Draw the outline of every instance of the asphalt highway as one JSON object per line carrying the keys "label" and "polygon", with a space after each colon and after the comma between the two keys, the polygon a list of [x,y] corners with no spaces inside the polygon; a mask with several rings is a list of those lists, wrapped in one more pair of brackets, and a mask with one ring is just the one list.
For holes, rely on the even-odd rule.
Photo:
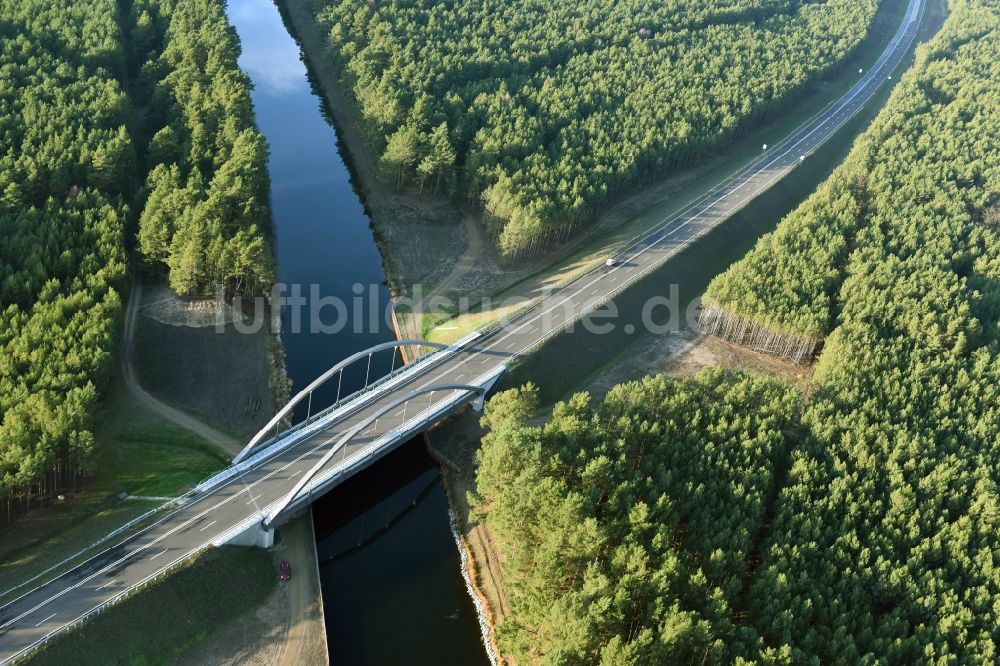
{"label": "asphalt highway", "polygon": [[[265,514],[267,508],[277,503],[344,433],[371,414],[413,390],[434,385],[471,383],[490,371],[531,350],[666,261],[694,239],[713,228],[805,160],[883,86],[907,52],[916,35],[924,0],[910,0],[905,20],[874,66],[841,98],[796,131],[792,137],[768,149],[742,171],[677,217],[671,218],[623,252],[616,267],[591,272],[550,295],[503,326],[456,351],[440,352],[397,377],[387,389],[372,391],[327,420],[317,420],[316,432],[301,430],[293,444],[264,456],[227,480],[193,495],[176,508],[163,510],[151,524],[62,575],[27,586],[22,595],[0,608],[0,662],[5,663],[207,546],[225,539],[234,527]],[[414,414],[460,395],[451,390],[419,397],[384,416],[335,455],[327,467],[343,466],[366,451],[365,447],[413,418]]]}

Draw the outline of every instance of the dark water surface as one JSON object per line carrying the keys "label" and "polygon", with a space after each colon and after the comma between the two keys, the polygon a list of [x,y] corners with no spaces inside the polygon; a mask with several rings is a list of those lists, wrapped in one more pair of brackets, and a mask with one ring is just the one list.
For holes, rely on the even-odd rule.
{"label": "dark water surface", "polygon": [[[270,145],[271,204],[274,221],[280,283],[300,286],[300,294],[340,298],[346,309],[306,305],[299,310],[298,324],[293,308],[285,308],[282,319],[288,371],[295,392],[342,358],[394,337],[383,316],[388,297],[382,265],[362,202],[354,190],[333,129],[324,117],[320,100],[312,91],[297,43],[291,38],[271,0],[229,0],[228,15],[240,35],[243,51],[239,64],[254,82],[253,100],[257,123]],[[437,468],[415,440],[313,504],[331,662],[335,664],[487,664],[474,609],[461,577],[459,557],[449,527],[446,501]],[[363,384],[367,368],[363,362],[344,378],[344,390]],[[388,371],[393,360],[387,352],[372,364],[372,378]],[[338,332],[319,332],[309,325],[314,313],[329,327],[343,326]],[[322,406],[335,398],[335,381],[327,392],[316,394],[314,406]]]}

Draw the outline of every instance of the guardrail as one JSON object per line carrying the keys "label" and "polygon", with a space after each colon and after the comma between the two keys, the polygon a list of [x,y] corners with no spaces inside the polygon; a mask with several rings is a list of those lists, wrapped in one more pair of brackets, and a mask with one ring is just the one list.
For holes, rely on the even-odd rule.
{"label": "guardrail", "polygon": [[[89,551],[99,546],[134,527],[159,512],[172,507],[185,496],[181,496],[169,500],[130,520],[89,545],[32,577],[0,593],[1,598],[40,579],[62,567],[68,563],[83,556]],[[88,560],[107,552],[108,548],[105,550],[90,556]],[[14,599],[4,604],[5,606],[18,600]]]}
{"label": "guardrail", "polygon": [[373,394],[376,389],[385,390],[400,384],[410,376],[439,365],[481,336],[477,332],[473,332],[445,349],[424,356],[418,361],[413,362],[386,376],[294,426],[262,444],[260,450],[236,464],[230,466],[198,484],[192,492],[199,493],[207,491],[230,479],[234,476],[283,451],[335,420],[351,413],[367,402],[365,398]]}
{"label": "guardrail", "polygon": [[[651,228],[637,234],[623,243],[615,255],[617,257],[627,253],[645,241],[662,232],[670,225],[764,163],[775,155],[801,142],[800,134],[813,123],[839,105],[845,104],[859,94],[875,77],[875,73],[884,68],[891,57],[894,46],[899,46],[910,25],[922,17],[925,5],[919,0],[910,0],[907,13],[897,32],[869,70],[843,96],[831,101],[768,149],[767,153],[755,157],[733,173],[727,176],[708,189],[705,193],[665,216]],[[537,307],[545,299],[560,293],[577,282],[595,274],[603,268],[598,266],[581,275],[560,281],[546,296],[537,297],[508,314],[486,323],[475,330],[485,336],[505,327],[510,322]],[[830,135],[835,133],[858,113],[854,112],[836,124]],[[859,110],[879,90],[877,85],[859,106]],[[715,224],[720,223],[745,206],[744,202]],[[581,318],[577,316],[555,331],[560,332]],[[534,343],[529,349],[537,349],[539,345]],[[643,277],[649,273],[645,271],[639,274]],[[690,241],[702,237],[700,233]],[[768,190],[770,185],[757,193]],[[615,295],[620,294],[621,290],[616,290]],[[914,33],[909,42],[916,38]],[[919,8],[914,17],[914,9]]]}
{"label": "guardrail", "polygon": [[[766,183],[749,194],[723,216],[705,227],[610,291],[588,309],[570,316],[559,326],[554,328],[517,353],[515,358],[531,353],[590,313],[601,307],[655,270],[748,205],[750,201],[768,190],[786,174],[795,168],[793,164],[781,168]],[[912,15],[914,6],[920,5],[915,19],[905,20],[890,44],[867,74],[849,90],[847,95],[829,104],[818,114],[799,126],[793,134],[779,144],[782,149],[770,151],[768,158],[775,162],[775,153],[786,155],[805,138],[797,136],[822,114],[839,105],[846,107],[845,97],[852,99],[884,73],[890,59],[890,50],[903,44],[902,37],[909,31],[909,26],[923,15],[923,4],[917,0],[911,0],[907,16]],[[662,233],[670,223],[677,222],[712,196],[718,194],[748,173],[751,166],[764,162],[763,156],[754,160],[740,173],[726,180],[724,184],[705,195],[685,210],[651,232],[633,237],[642,239],[623,250],[621,254],[626,253],[657,234]],[[804,152],[811,154],[858,114],[867,102],[877,93],[881,86],[876,85],[855,110],[833,124],[826,137],[815,148]],[[550,296],[601,270],[598,268],[571,280],[554,292]],[[514,316],[518,316],[537,306],[536,302]],[[916,36],[916,28],[908,42],[912,43]],[[831,120],[827,118],[817,129]],[[897,61],[889,70],[899,65]]]}
{"label": "guardrail", "polygon": [[[259,452],[236,465],[208,478],[178,500],[210,490],[240,471],[278,453],[297,441],[306,427],[339,411],[356,407],[360,400],[376,388],[387,388],[389,381],[416,367],[420,360],[443,359],[450,352],[458,351],[475,339],[491,333],[536,307],[538,302],[533,301],[503,317],[486,324],[445,350],[427,355],[382,378],[365,389],[350,396],[267,441]],[[540,346],[594,309],[600,307],[644,277],[747,205],[750,199],[772,187],[778,176],[743,200],[725,216],[701,230],[601,298],[591,310],[580,313],[547,333],[516,355],[522,355]],[[428,420],[438,418],[469,398],[463,395],[450,398],[424,410],[398,428],[394,429],[361,449],[346,466],[336,466],[315,479],[306,491],[306,497],[337,473],[343,473],[365,461],[388,442],[411,430],[422,428]],[[44,636],[14,656],[18,658],[33,650],[71,626],[104,610],[158,578],[166,575],[210,544],[206,544],[174,561],[125,590]],[[870,72],[848,92],[852,98],[873,78],[871,73],[880,70],[888,63],[893,42],[906,33],[908,26],[922,18],[925,6],[917,0],[911,0],[906,21]],[[111,539],[177,502],[173,500],[136,517],[85,549],[34,577],[6,591],[5,595],[42,577],[93,548]],[[695,208],[763,161],[762,157],[754,160],[725,180],[686,209]],[[814,116],[806,121],[777,145],[784,148],[808,125],[844,99],[844,97],[829,104]],[[680,212],[645,234],[637,234],[630,243],[641,236],[645,240],[664,230],[667,225],[685,214]],[[274,502],[227,532],[246,527],[266,512]],[[598,268],[561,285],[552,293],[557,293],[600,269]],[[482,381],[485,377],[501,375],[507,366],[498,366],[475,381]],[[848,115],[829,132],[831,136],[858,113]],[[858,110],[878,91],[879,86],[875,86]],[[624,251],[639,244],[634,243]],[[781,173],[791,169],[787,166]]]}
{"label": "guardrail", "polygon": [[[426,408],[407,421],[357,450],[351,457],[340,461],[316,476],[299,494],[290,504],[289,508],[298,506],[304,500],[308,503],[312,501],[313,494],[336,477],[364,468],[386,453],[388,444],[401,442],[407,437],[424,429],[428,423],[433,423],[456,408],[469,401],[469,395],[463,393],[446,399]],[[215,538],[212,543],[217,546],[224,545],[244,532],[257,526],[284,498],[277,499],[266,505]],[[507,370],[506,365],[500,364],[470,382],[487,388]]]}
{"label": "guardrail", "polygon": [[149,585],[161,578],[165,577],[187,561],[199,555],[210,544],[204,544],[198,549],[191,551],[141,580],[134,585],[87,611],[71,621],[58,627],[12,656],[10,662],[28,656],[47,642],[79,623],[84,621],[135,594],[142,591]]}
{"label": "guardrail", "polygon": [[[0,593],[1,598],[51,574],[72,561],[84,557],[90,551],[148,520],[155,515],[176,506],[185,499],[189,500],[214,488],[263,460],[279,453],[314,431],[303,432],[304,428],[327,416],[340,417],[331,415],[334,410],[341,409],[345,412],[357,407],[357,399],[370,391],[359,391],[318,413],[305,422],[296,425],[263,444],[260,450],[237,465],[228,467],[204,479],[186,493],[161,504],[130,520],[89,545],[32,577]],[[475,331],[452,344],[447,349],[424,356],[421,361],[437,356],[437,361],[443,362],[448,352],[458,352],[481,336]],[[402,371],[418,367],[416,362],[412,362],[378,381],[384,389],[389,379],[398,378]],[[106,552],[108,548],[87,557],[87,561]],[[425,364],[420,366],[423,370],[431,366]],[[369,388],[376,387],[374,382]],[[18,600],[14,599],[4,605]]]}
{"label": "guardrail", "polygon": [[[399,426],[390,430],[357,450],[349,457],[341,460],[319,474],[306,486],[300,492],[298,496],[289,504],[289,508],[294,507],[305,501],[310,503],[314,493],[329,483],[335,478],[364,468],[388,452],[388,445],[400,443],[456,409],[477,398],[467,393],[457,393],[427,407]],[[241,523],[240,527],[227,531],[225,538],[230,539],[250,528],[264,516],[270,515],[271,508],[277,504],[277,500]],[[507,369],[506,364],[500,364],[473,380],[471,384],[481,386],[487,390]]]}

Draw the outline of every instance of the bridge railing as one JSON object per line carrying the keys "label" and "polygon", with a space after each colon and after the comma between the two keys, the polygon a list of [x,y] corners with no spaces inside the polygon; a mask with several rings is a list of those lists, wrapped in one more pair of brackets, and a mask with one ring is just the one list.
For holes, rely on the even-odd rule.
{"label": "bridge railing", "polygon": [[[460,393],[424,409],[399,426],[388,431],[354,452],[351,456],[334,463],[329,468],[318,473],[290,502],[288,506],[294,511],[303,500],[311,501],[314,492],[326,485],[333,477],[344,474],[356,468],[362,468],[385,453],[386,445],[399,441],[422,430],[430,422],[436,421],[460,405],[469,401],[469,395]],[[244,532],[260,524],[285,497],[281,497],[261,507],[255,512],[214,539],[213,544],[217,546],[224,545]],[[501,364],[473,380],[473,384],[482,385],[488,393],[490,385],[506,371],[506,365]]]}
{"label": "bridge railing", "polygon": [[[386,444],[400,441],[423,430],[430,423],[435,422],[452,411],[478,398],[478,394],[455,390],[448,397],[424,408],[406,421],[356,450],[348,457],[344,457],[338,462],[329,461],[332,465],[319,473],[299,491],[298,495],[288,503],[293,507],[304,498],[309,498],[313,492],[324,485],[337,475],[343,474],[355,468],[367,466],[373,459],[384,455]],[[471,381],[470,384],[483,387],[484,392],[488,392],[496,380],[502,376],[507,368],[505,364],[500,364]],[[276,502],[261,510],[257,515],[269,515]]]}
{"label": "bridge railing", "polygon": [[260,462],[277,454],[318,430],[324,423],[347,414],[367,402],[367,398],[377,391],[389,389],[403,382],[412,374],[438,365],[460,351],[480,337],[477,332],[473,332],[444,349],[421,357],[372,383],[366,388],[355,392],[304,421],[293,426],[259,445],[256,451],[242,460],[200,482],[189,494],[200,493],[215,487]]}
{"label": "bridge railing", "polygon": [[[233,462],[238,463],[259,447],[264,442],[279,435],[282,423],[294,419],[294,410],[302,401],[307,401],[307,421],[312,414],[313,393],[336,375],[338,378],[336,404],[340,402],[344,370],[367,358],[367,368],[363,390],[370,386],[370,375],[372,359],[375,354],[392,349],[393,368],[390,375],[395,371],[396,355],[400,349],[406,346],[431,347],[437,350],[448,349],[446,345],[436,342],[411,339],[405,340],[393,340],[377,344],[367,349],[355,353],[343,359],[317,377],[292,397],[288,402],[281,406],[277,412],[250,440],[248,444],[234,457]],[[270,438],[266,437],[273,427],[274,433]],[[358,392],[353,391],[347,398]]]}
{"label": "bridge railing", "polygon": [[257,444],[262,450],[277,440],[286,437],[296,431],[300,430],[321,419],[342,405],[352,402],[357,398],[379,389],[398,375],[413,369],[417,364],[433,358],[439,351],[443,352],[448,350],[441,349],[430,354],[422,355],[413,361],[399,367],[371,382],[363,388],[337,400],[332,404],[308,416],[304,419],[292,425],[269,438]]}

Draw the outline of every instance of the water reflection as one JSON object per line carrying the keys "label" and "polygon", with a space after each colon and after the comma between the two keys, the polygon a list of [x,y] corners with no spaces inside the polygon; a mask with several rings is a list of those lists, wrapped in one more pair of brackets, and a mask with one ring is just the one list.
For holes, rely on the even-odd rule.
{"label": "water reflection", "polygon": [[[243,54],[240,61],[254,82],[253,101],[257,124],[268,140],[270,150],[271,204],[276,237],[279,282],[290,285],[318,285],[320,294],[351,302],[354,284],[379,285],[384,281],[381,257],[373,239],[365,209],[352,188],[350,175],[340,155],[337,137],[322,113],[321,103],[311,89],[297,43],[289,36],[277,8],[268,0],[231,0],[228,13],[241,38]],[[287,371],[295,386],[300,388],[347,355],[392,338],[386,327],[352,334],[353,325],[338,335],[295,333],[290,320],[291,310],[285,309],[283,341],[287,352]],[[334,401],[336,384],[314,395],[314,406]],[[347,391],[364,382],[364,367],[359,374],[345,374],[343,389]],[[380,304],[388,301],[388,290],[383,286],[377,300]],[[304,321],[311,321],[311,303],[300,313]],[[361,316],[369,322],[367,299]]]}
{"label": "water reflection", "polygon": [[251,78],[257,88],[270,95],[287,95],[300,93],[309,88],[305,66],[300,60],[298,44],[287,38],[281,17],[270,0],[234,0],[229,3],[228,12],[231,22],[238,24],[243,48],[239,63],[241,67]]}
{"label": "water reflection", "polygon": [[[337,664],[486,664],[474,607],[462,580],[459,558],[449,527],[446,498],[435,466],[417,442],[382,460],[313,506],[322,563],[321,574],[331,662]],[[253,101],[257,124],[270,146],[271,203],[277,251],[279,280],[287,285],[318,285],[320,293],[352,303],[354,284],[378,285],[384,282],[382,264],[363,205],[354,191],[334,133],[323,114],[320,100],[313,94],[296,44],[286,31],[277,8],[267,0],[230,0],[228,13],[241,38],[243,53],[239,62],[254,82]],[[353,323],[338,334],[309,333],[309,326],[294,334],[290,325],[291,308],[285,308],[283,341],[294,391],[343,358],[391,338],[386,326],[355,334]],[[361,385],[368,371],[363,363],[344,375],[343,390]],[[391,356],[383,355],[371,365],[372,378],[391,370]],[[331,381],[326,393],[316,392],[314,406],[332,403],[338,385]],[[365,298],[360,318],[370,322],[371,299]],[[389,290],[383,285],[374,303],[386,303]],[[300,314],[308,322],[312,316],[307,306]]]}
{"label": "water reflection", "polygon": [[488,660],[482,646],[476,613],[457,567],[456,552],[447,520],[428,520],[428,516],[445,517],[448,505],[436,465],[427,455],[420,440],[409,443],[314,503],[314,512],[328,636],[334,663],[394,666],[487,665]]}

